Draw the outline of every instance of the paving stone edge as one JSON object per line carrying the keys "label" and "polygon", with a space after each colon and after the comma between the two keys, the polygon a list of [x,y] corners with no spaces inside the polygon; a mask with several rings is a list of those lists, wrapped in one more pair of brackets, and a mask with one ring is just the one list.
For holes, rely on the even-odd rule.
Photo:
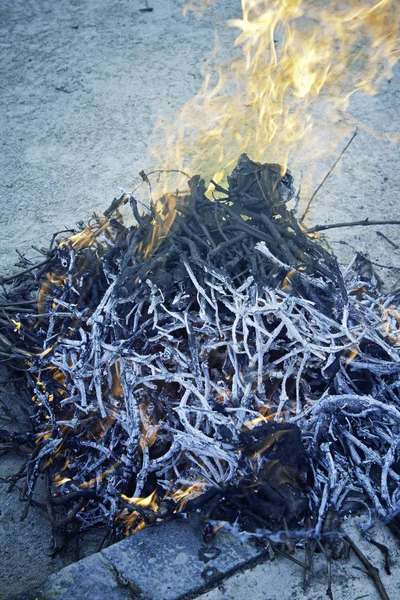
{"label": "paving stone edge", "polygon": [[[143,543],[129,538],[66,567],[60,571],[49,576],[36,600],[101,600],[105,597],[109,600],[154,600],[168,597],[168,600],[192,600],[213,589],[234,574],[248,570],[263,561],[269,554],[268,550],[260,544],[240,544],[237,540],[222,535],[219,539],[221,548],[230,543],[237,544],[236,553],[233,558],[228,554],[223,565],[218,563],[218,559],[199,563],[196,547],[188,546],[188,563],[176,566],[171,562],[170,570],[172,574],[171,584],[183,577],[189,581],[186,591],[172,585],[163,592],[163,587],[159,580],[163,578],[163,564],[159,560],[154,561]],[[205,581],[191,577],[190,569],[195,563],[211,573],[204,577]],[[143,578],[142,572],[146,570],[146,559],[149,559],[149,572],[153,572],[154,591]],[[166,539],[162,545],[157,549],[161,553],[165,552]],[[143,538],[145,543],[154,542],[154,538],[149,540],[146,534]],[[138,570],[132,575],[129,565]],[[159,567],[159,571],[154,571],[154,567]],[[139,559],[135,551],[141,555]]]}

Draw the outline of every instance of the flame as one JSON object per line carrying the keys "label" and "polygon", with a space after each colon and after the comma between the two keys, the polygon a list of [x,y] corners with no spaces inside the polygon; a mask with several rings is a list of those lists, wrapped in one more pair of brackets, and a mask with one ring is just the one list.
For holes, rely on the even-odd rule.
{"label": "flame", "polygon": [[[153,207],[155,216],[151,233],[151,238],[147,243],[144,249],[144,260],[148,259],[159,246],[165,238],[169,231],[174,221],[176,212],[176,197],[170,193],[166,193],[169,179],[167,177],[163,186],[158,188],[163,194],[160,200],[155,203]],[[180,175],[179,180],[182,180],[182,175]],[[157,190],[154,194],[158,194]]]}
{"label": "flame", "polygon": [[[38,444],[42,442],[43,440],[48,439],[52,437],[52,431],[48,431],[44,432],[37,434],[37,436],[35,440],[35,443]],[[37,404],[42,404],[40,403],[39,403]]]}
{"label": "flame", "polygon": [[296,269],[292,269],[287,272],[287,273],[284,278],[281,285],[281,289],[286,292],[290,293],[292,289],[292,279],[297,272],[297,270]]}
{"label": "flame", "polygon": [[269,409],[269,408],[268,404],[265,408],[264,406],[262,410],[268,414],[260,414],[260,416],[254,418],[247,421],[243,424],[246,428],[251,430],[260,424],[267,423],[274,420],[276,414],[275,412],[271,413],[268,413]]}
{"label": "flame", "polygon": [[54,479],[54,482],[56,486],[60,486],[67,482],[71,481],[71,478],[67,477],[61,478],[61,476],[60,475],[56,475]]}
{"label": "flame", "polygon": [[346,351],[345,350],[345,354],[347,358],[345,365],[346,368],[358,355],[359,351],[359,346],[356,344]]}
{"label": "flame", "polygon": [[65,459],[64,465],[63,466],[60,470],[60,472],[61,472],[65,471],[68,467],[70,463],[70,460],[69,459]]}
{"label": "flame", "polygon": [[215,534],[226,525],[226,522],[224,521],[220,521],[219,523],[213,526],[213,533]]}
{"label": "flame", "polygon": [[63,389],[66,383],[66,377],[65,373],[61,371],[58,367],[54,366],[51,366],[48,368],[51,373],[51,377],[55,382],[59,384],[60,387],[57,387],[57,389],[58,393],[62,395],[64,394],[64,390]]}
{"label": "flame", "polygon": [[181,512],[188,501],[193,499],[201,495],[204,491],[205,485],[207,485],[207,482],[199,481],[188,487],[183,486],[174,492],[170,497],[178,504],[176,512]]}
{"label": "flame", "polygon": [[256,458],[260,456],[267,450],[272,446],[279,441],[279,438],[283,437],[287,434],[287,430],[283,430],[281,431],[277,431],[265,437],[264,441],[261,447],[252,454],[252,458]]}
{"label": "flame", "polygon": [[88,225],[80,232],[64,239],[58,244],[58,248],[62,248],[68,246],[72,247],[74,250],[78,251],[88,247],[92,246],[98,236],[109,228],[110,222],[108,219],[94,215]]}
{"label": "flame", "polygon": [[67,275],[59,275],[50,271],[46,276],[46,279],[41,286],[39,290],[37,299],[38,309],[39,314],[47,312],[46,304],[54,297],[54,286],[58,287],[62,287],[67,279]]}
{"label": "flame", "polygon": [[[130,512],[126,509],[123,509],[117,517],[117,521],[122,521],[125,525],[125,535],[128,536],[136,533],[145,527],[146,524],[144,519],[140,517],[140,514],[136,511]],[[132,529],[132,528],[138,521],[138,524]]]}
{"label": "flame", "polygon": [[121,369],[120,360],[118,359],[110,368],[112,381],[111,392],[112,396],[116,399],[123,399],[124,395],[123,389],[121,383]]}
{"label": "flame", "polygon": [[156,439],[157,433],[160,427],[160,423],[154,425],[152,422],[148,413],[146,404],[143,402],[139,404],[139,412],[141,423],[141,429],[142,433],[141,437],[139,441],[139,447],[143,450],[145,446],[150,447],[155,443]]}
{"label": "flame", "polygon": [[121,498],[130,504],[144,508],[149,508],[155,512],[158,512],[159,507],[158,502],[156,489],[147,497],[132,497],[130,498],[124,494],[121,494]]}
{"label": "flame", "polygon": [[11,319],[11,321],[13,324],[15,328],[14,327],[14,332],[19,332],[21,330],[22,324],[22,323],[13,319]]}
{"label": "flame", "polygon": [[392,344],[398,348],[400,345],[400,313],[394,305],[390,305],[385,308],[381,307],[382,320],[381,323],[381,330],[383,334],[388,340]]}
{"label": "flame", "polygon": [[[350,128],[350,121],[343,118],[353,93],[376,94],[383,80],[389,79],[400,52],[399,35],[400,13],[396,0],[335,0],[319,3],[302,0],[242,0],[242,17],[229,21],[228,25],[240,31],[235,43],[238,55],[229,65],[222,64],[217,46],[211,63],[218,64],[218,70],[205,73],[204,83],[196,96],[184,106],[177,123],[161,121],[155,131],[153,153],[165,165],[209,177],[216,171],[228,173],[242,152],[247,152],[253,160],[280,163],[285,171],[290,160],[291,170],[298,171],[306,166],[309,173],[312,153],[312,163],[331,155]],[[189,9],[200,2],[190,0],[185,4]]]}
{"label": "flame", "polygon": [[90,246],[93,244],[95,238],[93,228],[91,225],[88,225],[79,233],[69,237],[60,242],[59,247],[60,248],[64,247],[65,245],[69,245],[77,251]]}

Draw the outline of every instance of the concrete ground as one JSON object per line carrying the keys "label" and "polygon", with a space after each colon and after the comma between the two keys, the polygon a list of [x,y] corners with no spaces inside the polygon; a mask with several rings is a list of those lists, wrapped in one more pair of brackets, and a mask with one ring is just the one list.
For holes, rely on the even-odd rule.
{"label": "concrete ground", "polygon": [[[0,123],[0,203],[0,273],[10,273],[17,257],[15,248],[34,257],[31,245],[47,246],[54,232],[89,218],[93,211],[102,212],[122,188],[129,189],[138,181],[138,171],[160,166],[148,155],[149,139],[160,111],[174,119],[182,105],[194,95],[202,81],[201,68],[213,46],[213,28],[218,27],[222,57],[230,58],[235,32],[221,27],[226,19],[240,15],[240,0],[221,0],[200,19],[192,15],[182,16],[182,0],[153,0],[154,12],[139,12],[146,5],[139,0],[3,0],[0,4],[0,78],[1,100]],[[376,97],[354,96],[350,108],[353,118],[365,124],[341,161],[316,197],[307,221],[308,225],[365,218],[399,218],[400,192],[399,148],[382,135],[367,133],[368,128],[391,133],[400,132],[400,69],[396,66],[393,77]],[[75,559],[70,555],[54,559],[49,556],[50,533],[47,521],[33,508],[26,521],[19,521],[22,510],[17,493],[6,494],[7,485],[0,485],[0,598],[27,599],[48,575]],[[394,284],[400,275],[400,252],[375,232],[382,230],[395,244],[400,245],[400,228],[395,225],[376,228],[341,229],[328,234],[331,241],[345,240],[378,262],[388,264],[396,269],[382,272],[388,286]],[[282,577],[279,561],[258,568],[254,575],[252,598],[275,598],[269,586]],[[231,581],[238,591],[210,591],[210,600],[239,598],[247,594],[248,580]],[[18,469],[18,460],[9,458],[0,463],[0,478]],[[289,600],[298,581],[288,577],[287,587],[280,592],[280,599]],[[316,181],[321,180],[335,157],[317,168]],[[319,588],[298,598],[324,598],[323,586]],[[351,253],[338,246],[344,261]],[[4,391],[8,402],[14,402]]]}
{"label": "concrete ground", "polygon": [[[311,575],[306,575],[302,566],[286,558],[274,558],[263,544],[242,540],[223,530],[219,530],[213,540],[206,542],[202,539],[202,526],[195,514],[191,519],[172,521],[155,526],[149,526],[137,534],[104,550],[76,563],[49,577],[40,596],[40,600],[175,600],[242,600],[246,597],[252,600],[321,600],[326,597],[329,579],[327,562],[321,553],[315,555]],[[397,600],[399,588],[398,544],[383,525],[376,526],[373,531],[375,541],[387,545],[390,553],[389,568],[391,574],[385,573],[383,556],[377,548],[361,537],[354,519],[344,525],[346,532],[379,571],[381,580],[390,599]],[[378,600],[379,594],[355,555],[351,554],[348,559],[335,561],[331,566],[331,596],[336,600]],[[305,562],[304,551],[298,548],[292,559]]]}

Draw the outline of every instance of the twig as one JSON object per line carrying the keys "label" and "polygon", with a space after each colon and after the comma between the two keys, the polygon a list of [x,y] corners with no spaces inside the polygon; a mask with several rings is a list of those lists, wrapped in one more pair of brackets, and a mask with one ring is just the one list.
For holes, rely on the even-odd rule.
{"label": "twig", "polygon": [[300,219],[299,218],[299,223],[303,222],[310,208],[312,202],[314,198],[323,185],[330,175],[346,151],[349,147],[356,136],[359,130],[356,128],[350,139],[335,161],[333,165],[329,170],[325,176],[320,184],[319,184],[309,200],[305,209]]}
{"label": "twig", "polygon": [[307,233],[315,233],[321,231],[338,228],[360,226],[386,225],[400,225],[400,220],[370,220],[367,218],[359,221],[347,222],[343,222],[325,225],[318,225],[307,230]]}
{"label": "twig", "polygon": [[332,587],[332,561],[330,557],[328,555],[323,545],[319,539],[317,537],[316,541],[324,556],[326,561],[327,567],[327,588],[326,592],[330,600],[334,600],[333,596]]}
{"label": "twig", "polygon": [[358,558],[365,568],[367,573],[374,583],[379,593],[382,600],[390,600],[385,588],[380,578],[379,574],[379,570],[375,567],[372,564],[366,557],[352,539],[347,535],[343,536],[343,538],[349,545]]}
{"label": "twig", "polygon": [[179,173],[183,175],[189,179],[191,179],[191,176],[184,171],[179,169],[159,169],[148,172],[144,175],[148,176],[153,174],[170,173]]}
{"label": "twig", "polygon": [[280,549],[275,545],[273,545],[273,550],[278,554],[288,559],[297,565],[303,568],[305,572],[310,570],[310,566],[303,562],[293,557],[293,556],[286,552]]}
{"label": "twig", "polygon": [[386,235],[379,231],[377,231],[376,234],[385,240],[393,247],[396,249],[399,249],[400,247],[399,245],[395,243],[386,236]]}
{"label": "twig", "polygon": [[24,270],[14,274],[8,277],[2,278],[0,278],[0,285],[7,283],[24,275],[34,270],[44,266],[50,263],[50,259],[49,258],[45,260]]}
{"label": "twig", "polygon": [[52,237],[49,249],[49,251],[50,253],[53,249],[54,243],[57,236],[62,233],[75,233],[75,230],[73,229],[65,229],[58,231],[53,234]]}
{"label": "twig", "polygon": [[390,562],[390,557],[389,548],[385,545],[380,543],[375,540],[368,534],[366,534],[365,537],[367,540],[381,551],[384,557],[384,566],[385,570],[388,575],[391,575]]}

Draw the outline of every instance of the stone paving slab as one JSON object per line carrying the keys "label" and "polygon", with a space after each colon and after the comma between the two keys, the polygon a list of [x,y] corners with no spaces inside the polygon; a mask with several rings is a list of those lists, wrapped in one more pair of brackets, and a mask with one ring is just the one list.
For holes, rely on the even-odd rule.
{"label": "stone paving slab", "polygon": [[[219,531],[211,543],[205,544],[202,539],[202,527],[196,516],[188,521],[174,521],[147,528],[139,533],[100,552],[65,568],[48,578],[43,594],[36,600],[188,600],[192,598],[203,600],[323,600],[327,597],[327,564],[322,554],[317,554],[314,561],[313,572],[308,585],[304,587],[303,568],[284,558],[277,558],[274,562],[266,561],[265,551],[251,542],[244,543],[227,533]],[[343,527],[365,555],[378,570],[390,600],[398,600],[400,596],[400,565],[398,560],[399,542],[383,524],[375,526],[371,534],[376,541],[387,546],[389,550],[391,574],[385,572],[383,554],[362,537],[360,528],[362,516],[346,522]],[[363,570],[359,561],[352,552],[348,558],[336,561],[332,565],[332,589],[334,600],[379,600],[380,596],[372,581]],[[299,549],[295,556],[300,560],[304,560],[304,553]]]}
{"label": "stone paving slab", "polygon": [[187,520],[172,521],[147,528],[133,536],[122,541],[100,552],[71,565],[49,577],[45,585],[42,598],[48,600],[126,600],[126,598],[145,600],[171,600],[199,594],[222,581],[226,577],[248,564],[262,557],[266,550],[250,542],[245,543],[226,532],[219,532],[213,541],[206,544],[202,538],[202,527],[197,518]]}
{"label": "stone paving slab", "polygon": [[50,600],[100,600],[104,599],[111,600],[126,600],[134,597],[124,585],[108,561],[99,552],[75,563],[50,576],[46,583],[46,588],[43,597]]}

